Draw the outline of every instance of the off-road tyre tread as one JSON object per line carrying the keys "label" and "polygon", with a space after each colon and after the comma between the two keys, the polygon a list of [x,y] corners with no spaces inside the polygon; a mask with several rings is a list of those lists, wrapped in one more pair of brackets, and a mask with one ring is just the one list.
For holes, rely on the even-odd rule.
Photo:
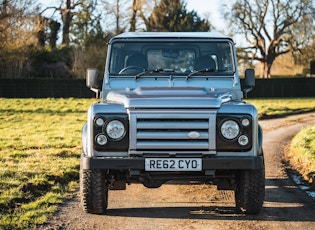
{"label": "off-road tyre tread", "polygon": [[236,210],[238,213],[253,214],[258,214],[260,211],[263,205],[265,193],[265,172],[264,168],[259,170],[245,170],[240,172],[238,180],[237,187],[235,191],[235,196]]}
{"label": "off-road tyre tread", "polygon": [[81,205],[84,211],[88,213],[95,214],[104,214],[106,211],[108,203],[108,184],[106,183],[105,174],[102,170],[80,170],[80,189]]}

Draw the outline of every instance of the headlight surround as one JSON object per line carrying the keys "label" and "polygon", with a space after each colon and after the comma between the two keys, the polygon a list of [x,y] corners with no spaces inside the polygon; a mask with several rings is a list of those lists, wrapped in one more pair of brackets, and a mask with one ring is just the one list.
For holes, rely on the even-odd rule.
{"label": "headlight surround", "polygon": [[223,137],[229,140],[233,140],[234,139],[238,136],[240,132],[240,128],[238,123],[236,121],[232,120],[227,120],[222,123],[220,130]]}
{"label": "headlight surround", "polygon": [[[250,114],[222,114],[218,113],[216,120],[216,143],[217,151],[232,152],[241,152],[248,151],[252,148],[253,138],[253,120]],[[228,125],[227,121],[232,121],[233,124],[237,123],[239,130],[238,135],[233,139],[228,139],[233,137],[233,135],[224,135],[224,131],[225,130],[221,131],[223,124]],[[227,130],[225,134],[229,132]],[[230,132],[233,133],[231,130],[230,128]]]}
{"label": "headlight surround", "polygon": [[126,134],[126,129],[124,125],[121,121],[117,120],[110,120],[106,125],[106,133],[108,136],[110,138],[114,140],[121,140]]}
{"label": "headlight surround", "polygon": [[[107,151],[114,152],[121,152],[128,151],[129,147],[129,119],[128,114],[116,113],[95,113],[93,121],[93,136],[94,141],[93,146],[96,151],[103,152]],[[107,139],[107,144],[105,140],[104,135]],[[98,137],[102,134],[103,136]]]}

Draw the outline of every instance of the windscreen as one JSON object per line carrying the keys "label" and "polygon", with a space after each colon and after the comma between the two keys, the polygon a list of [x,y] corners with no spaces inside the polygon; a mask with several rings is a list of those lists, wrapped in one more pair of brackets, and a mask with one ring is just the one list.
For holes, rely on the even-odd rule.
{"label": "windscreen", "polygon": [[144,71],[148,71],[146,75],[155,75],[157,72],[160,75],[164,73],[169,75],[170,72],[175,75],[185,75],[205,69],[211,71],[203,71],[203,75],[230,75],[234,74],[235,70],[233,55],[232,44],[227,41],[211,41],[178,42],[167,41],[163,42],[125,41],[117,41],[112,44],[111,49],[109,72],[112,75],[129,75],[138,74]]}

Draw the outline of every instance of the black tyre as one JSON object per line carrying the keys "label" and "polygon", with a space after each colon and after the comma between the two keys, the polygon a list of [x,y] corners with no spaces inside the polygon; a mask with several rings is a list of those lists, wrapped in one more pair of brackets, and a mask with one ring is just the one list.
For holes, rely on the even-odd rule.
{"label": "black tyre", "polygon": [[235,195],[236,211],[240,213],[251,214],[255,214],[259,213],[263,205],[265,193],[265,172],[264,168],[259,170],[245,170],[240,173],[238,179],[237,186],[235,191]]}
{"label": "black tyre", "polygon": [[104,214],[107,208],[108,202],[108,185],[106,182],[105,175],[104,171],[100,170],[80,170],[80,188],[81,204],[85,212],[95,214]]}

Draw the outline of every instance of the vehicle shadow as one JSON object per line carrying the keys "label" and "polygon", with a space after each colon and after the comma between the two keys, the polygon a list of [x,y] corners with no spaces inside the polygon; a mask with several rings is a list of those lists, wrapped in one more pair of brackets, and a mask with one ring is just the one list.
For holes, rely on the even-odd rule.
{"label": "vehicle shadow", "polygon": [[162,218],[185,219],[230,220],[255,220],[278,221],[302,221],[315,222],[314,214],[315,200],[308,196],[290,181],[291,180],[286,178],[284,179],[266,179],[266,192],[264,205],[260,213],[256,215],[248,215],[237,213],[234,206],[234,202],[226,202],[223,200],[219,200],[212,202],[201,202],[199,207],[197,202],[186,203],[179,203],[173,202],[173,207],[162,206],[164,207],[152,207],[130,208],[126,208],[108,209],[106,215],[109,216],[134,217],[147,218]]}

